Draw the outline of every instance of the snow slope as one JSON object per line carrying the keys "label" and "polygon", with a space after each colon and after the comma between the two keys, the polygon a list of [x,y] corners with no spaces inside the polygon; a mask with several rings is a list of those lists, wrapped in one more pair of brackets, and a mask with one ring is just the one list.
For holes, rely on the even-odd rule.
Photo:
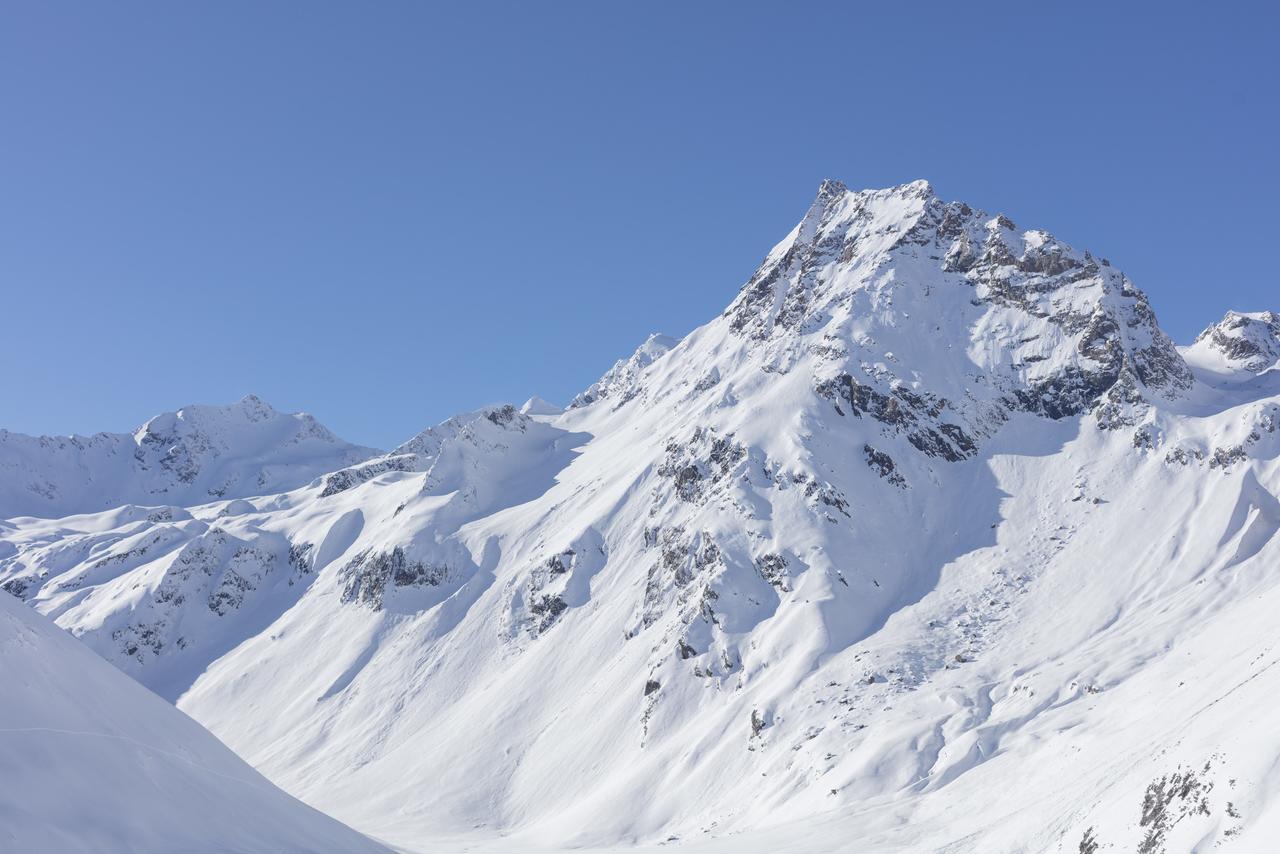
{"label": "snow slope", "polygon": [[646,340],[629,358],[620,360],[598,380],[572,400],[569,407],[581,407],[606,399],[611,399],[616,407],[626,403],[637,390],[637,381],[644,370],[678,343],[676,339],[659,333],[653,333]]}
{"label": "snow slope", "polygon": [[924,181],[860,193],[826,181],[800,223],[773,249],[723,314],[679,341],[654,336],[562,411],[541,402],[461,414],[393,450],[271,496],[170,507],[134,506],[52,520],[16,519],[0,527],[0,583],[203,723],[281,787],[358,828],[416,851],[675,845],[710,851],[1094,851],[1262,850],[1275,822],[1271,692],[1280,520],[1280,378],[1269,355],[1280,339],[1266,315],[1229,315],[1185,349],[1172,345],[1143,294],[1116,268],[1047,234],[936,196]]}
{"label": "snow slope", "polygon": [[36,437],[0,430],[0,518],[31,516],[50,518],[111,508],[127,503],[192,505],[220,498],[270,494],[299,486],[324,473],[371,457],[378,452],[341,441],[308,414],[281,414],[252,394],[229,407],[193,406],[155,416],[131,434],[100,433],[87,437]]}
{"label": "snow slope", "polygon": [[61,854],[151,851],[196,852],[375,852],[388,850],[281,792],[193,721],[116,670],[44,618],[7,596],[0,598],[0,683],[5,686],[0,708],[0,836],[0,850],[16,852],[57,852]]}

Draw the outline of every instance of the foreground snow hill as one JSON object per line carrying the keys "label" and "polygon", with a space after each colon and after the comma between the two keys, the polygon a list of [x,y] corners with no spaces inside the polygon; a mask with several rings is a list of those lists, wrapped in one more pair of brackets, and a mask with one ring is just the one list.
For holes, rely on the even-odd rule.
{"label": "foreground snow hill", "polygon": [[923,182],[858,193],[830,181],[720,316],[679,341],[655,335],[562,410],[538,400],[458,415],[393,449],[270,495],[128,504],[76,516],[0,522],[0,584],[201,722],[284,789],[361,830],[414,851],[684,845],[695,851],[1163,852],[1259,849],[1276,831],[1276,614],[1280,609],[1280,325],[1272,313],[1230,313],[1183,349],[1164,334],[1146,297],[1118,268],[1049,234],[938,196]]}
{"label": "foreground snow hill", "polygon": [[274,493],[298,486],[323,473],[369,458],[378,452],[341,441],[308,414],[282,414],[251,394],[231,406],[191,406],[151,418],[131,434],[99,433],[92,436],[36,437],[0,430],[0,518],[32,516],[49,518],[113,508],[123,504],[196,504],[212,500]]}
{"label": "foreground snow hill", "polygon": [[8,596],[0,597],[0,838],[0,851],[103,854],[134,852],[386,852],[381,846],[281,792],[192,720],[116,670],[43,617]]}

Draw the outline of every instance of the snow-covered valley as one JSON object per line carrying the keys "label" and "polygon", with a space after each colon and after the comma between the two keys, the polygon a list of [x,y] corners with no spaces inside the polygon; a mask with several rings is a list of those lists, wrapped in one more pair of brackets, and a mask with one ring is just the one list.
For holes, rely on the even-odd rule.
{"label": "snow-covered valley", "polygon": [[[1280,826],[1276,695],[1280,660],[1280,315],[1231,313],[1183,348],[1164,335],[1144,294],[1108,261],[959,202],[942,202],[925,182],[856,193],[831,180],[720,316],[679,340],[656,334],[563,409],[538,400],[461,414],[384,453],[343,443],[308,416],[279,414],[258,399],[158,416],[134,434],[60,439],[0,434],[0,586],[200,723],[282,790],[362,833],[408,851],[560,850],[1081,852],[1267,851]],[[20,792],[4,793],[0,813],[36,823]],[[29,629],[10,617],[0,651]]]}

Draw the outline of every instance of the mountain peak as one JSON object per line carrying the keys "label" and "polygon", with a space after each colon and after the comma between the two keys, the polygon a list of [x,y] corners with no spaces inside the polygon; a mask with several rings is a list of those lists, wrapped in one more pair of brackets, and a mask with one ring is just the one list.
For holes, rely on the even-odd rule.
{"label": "mountain peak", "polygon": [[907,197],[928,198],[936,196],[934,189],[928,179],[918,179],[874,192],[880,192]]}
{"label": "mountain peak", "polygon": [[817,198],[833,196],[848,192],[848,187],[842,182],[835,179],[827,178],[822,181],[818,189]]}
{"label": "mountain peak", "polygon": [[891,195],[925,197],[936,195],[930,182],[926,179],[917,179],[900,184],[882,188],[867,188],[856,191],[851,190],[845,183],[837,179],[827,178],[820,183],[817,194],[815,199],[831,198],[851,193],[857,195],[873,196],[880,195]]}
{"label": "mountain peak", "polygon": [[277,410],[256,394],[248,393],[233,405],[253,421],[276,414]]}
{"label": "mountain peak", "polygon": [[655,332],[650,334],[637,350],[637,352],[643,352],[651,355],[655,358],[663,354],[672,348],[678,343],[678,339],[658,332]]}
{"label": "mountain peak", "polygon": [[854,197],[863,203],[873,200],[880,200],[892,198],[923,200],[935,198],[936,194],[930,182],[924,179],[918,179],[900,184],[882,188],[866,188],[859,190],[852,190],[843,182],[835,179],[827,178],[821,182],[810,208],[810,213],[825,211],[835,203],[847,197]]}
{"label": "mountain peak", "polygon": [[519,412],[525,415],[539,415],[546,416],[557,415],[564,411],[562,408],[552,403],[537,395],[533,395],[520,407]]}
{"label": "mountain peak", "polygon": [[0,433],[0,468],[7,476],[0,480],[0,519],[22,515],[57,516],[94,511],[119,504],[200,503],[283,491],[302,485],[319,475],[373,457],[378,451],[345,443],[307,413],[281,413],[252,393],[229,405],[191,405],[153,416],[131,433],[99,433],[89,437],[53,437]]}
{"label": "mountain peak", "polygon": [[[1022,231],[1005,215],[991,215],[961,202],[942,202],[927,181],[920,180],[879,190],[840,191],[838,182],[824,182],[818,196],[797,227],[772,250],[723,315],[731,332],[749,348],[763,347],[770,364],[797,364],[799,352],[820,353],[868,388],[878,374],[921,385],[932,374],[931,392],[950,400],[973,398],[971,378],[959,369],[980,370],[993,400],[1018,401],[1014,406],[1056,418],[1096,409],[1100,423],[1116,426],[1135,423],[1148,390],[1175,397],[1191,385],[1191,372],[1158,324],[1144,296],[1121,272],[1039,230]],[[901,364],[901,368],[875,367],[885,362]]]}
{"label": "mountain peak", "polygon": [[161,413],[150,418],[133,433],[139,442],[145,435],[159,432],[172,433],[178,424],[187,425],[191,428],[207,427],[212,428],[216,425],[223,427],[239,424],[263,422],[275,418],[298,418],[305,419],[309,417],[301,414],[287,415],[278,411],[259,396],[251,393],[230,404],[188,404],[176,410]]}
{"label": "mountain peak", "polygon": [[1220,321],[1207,327],[1187,350],[1187,355],[1201,367],[1218,372],[1258,374],[1280,365],[1280,315],[1273,311],[1245,312],[1228,310]]}
{"label": "mountain peak", "polygon": [[[1248,726],[1280,685],[1264,654],[1279,598],[1272,571],[1280,556],[1280,378],[1220,368],[1196,382],[1141,293],[1121,271],[1040,231],[935,195],[925,181],[859,192],[825,181],[815,202],[723,313],[681,339],[652,334],[558,415],[500,404],[456,415],[386,454],[298,482],[280,463],[341,456],[288,416],[188,422],[133,440],[51,442],[47,456],[0,433],[0,518],[9,500],[103,509],[68,521],[0,521],[0,588],[21,597],[267,768],[290,791],[342,809],[397,845],[429,847],[438,832],[501,850],[510,839],[594,847],[730,834],[708,845],[747,850],[829,851],[856,837],[899,850],[939,851],[958,838],[975,850],[1132,850],[1164,826],[1170,851],[1203,840],[1267,831],[1266,816],[1272,726]],[[1230,312],[1197,342],[1209,365],[1247,364],[1280,340],[1276,314]],[[1017,780],[1018,807],[987,816],[992,781]],[[1156,799],[1168,826],[1134,823]],[[768,816],[770,838],[740,835]],[[1134,728],[1154,710],[1167,725]],[[117,464],[138,487],[118,490]]]}

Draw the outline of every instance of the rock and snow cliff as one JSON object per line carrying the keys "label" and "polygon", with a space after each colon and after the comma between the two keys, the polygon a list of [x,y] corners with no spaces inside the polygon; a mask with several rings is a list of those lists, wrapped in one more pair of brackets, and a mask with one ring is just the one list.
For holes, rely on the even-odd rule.
{"label": "rock and snow cliff", "polygon": [[1234,377],[1244,375],[1251,377],[1280,369],[1280,315],[1271,311],[1248,313],[1229,311],[1222,320],[1204,330],[1186,351],[1187,357],[1205,370]]}
{"label": "rock and snow cliff", "polygon": [[636,393],[639,375],[656,360],[660,358],[679,342],[675,338],[654,332],[629,358],[620,360],[596,382],[575,397],[570,404],[571,408],[586,406],[608,398],[616,407],[626,402]]}
{"label": "rock and snow cliff", "polygon": [[1280,557],[1280,380],[1275,315],[1230,315],[1180,351],[1161,330],[1145,296],[1116,268],[1049,235],[938,197],[925,182],[860,193],[827,181],[798,226],[771,251],[723,314],[679,341],[655,335],[561,411],[540,401],[461,414],[382,455],[345,460],[277,490],[163,498],[69,518],[0,522],[0,583],[204,724],[285,789],[362,830],[412,848],[676,842],[711,850],[874,850],[1034,851],[1179,850],[1187,838],[1248,847],[1272,832],[1269,692],[1276,654],[1268,615],[1280,601],[1272,568]]}

